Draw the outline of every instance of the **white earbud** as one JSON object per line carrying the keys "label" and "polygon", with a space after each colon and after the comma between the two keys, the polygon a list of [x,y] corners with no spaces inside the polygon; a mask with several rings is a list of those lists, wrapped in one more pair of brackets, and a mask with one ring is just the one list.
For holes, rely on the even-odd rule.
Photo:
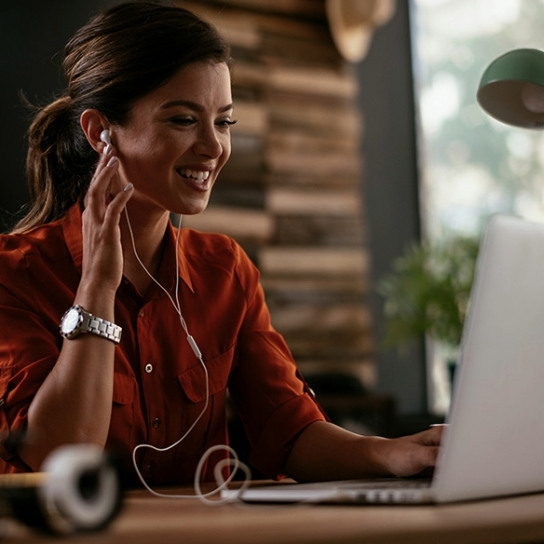
{"label": "white earbud", "polygon": [[105,143],[111,145],[111,142],[110,133],[109,129],[104,129],[100,134],[100,140]]}
{"label": "white earbud", "polygon": [[106,145],[103,151],[103,154],[108,154],[111,148],[112,144],[111,142],[110,133],[109,129],[104,129],[100,134],[100,139],[103,143],[107,144]]}

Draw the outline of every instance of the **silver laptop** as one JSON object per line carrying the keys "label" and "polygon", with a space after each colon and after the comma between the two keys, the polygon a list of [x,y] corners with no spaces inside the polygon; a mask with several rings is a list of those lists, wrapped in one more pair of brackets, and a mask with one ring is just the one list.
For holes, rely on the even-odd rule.
{"label": "silver laptop", "polygon": [[[431,480],[407,479],[364,480],[303,484],[278,484],[246,489],[240,499],[250,502],[280,502],[417,503],[461,501],[544,491],[544,225],[506,216],[494,216],[489,222],[479,252],[469,311],[464,328],[461,356],[456,374],[453,398],[435,472]],[[234,491],[225,491],[222,496],[233,496]]]}

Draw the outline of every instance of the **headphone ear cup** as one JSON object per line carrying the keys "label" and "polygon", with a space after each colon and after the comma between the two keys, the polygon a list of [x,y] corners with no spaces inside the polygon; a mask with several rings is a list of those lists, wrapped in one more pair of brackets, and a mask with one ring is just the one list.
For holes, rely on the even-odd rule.
{"label": "headphone ear cup", "polygon": [[91,444],[74,444],[59,447],[47,457],[42,468],[42,472],[5,475],[0,480],[0,505],[2,509],[2,517],[10,515],[27,526],[46,533],[65,536],[78,532],[97,531],[107,526],[117,515],[122,505],[123,491],[121,470],[116,457]]}
{"label": "headphone ear cup", "polygon": [[63,446],[52,452],[45,461],[43,469],[48,475],[46,482],[39,488],[38,493],[43,509],[46,513],[50,529],[59,534],[81,531],[87,532],[104,528],[119,512],[122,500],[122,490],[120,473],[114,459],[99,447],[91,444],[75,444]]}

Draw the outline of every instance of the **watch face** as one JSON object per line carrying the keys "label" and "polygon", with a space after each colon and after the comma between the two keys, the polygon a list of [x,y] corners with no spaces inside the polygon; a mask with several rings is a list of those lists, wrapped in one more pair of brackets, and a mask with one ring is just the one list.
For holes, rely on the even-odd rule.
{"label": "watch face", "polygon": [[80,313],[76,308],[71,308],[64,317],[61,324],[61,332],[65,334],[69,334],[73,332],[77,327],[79,323],[80,317]]}

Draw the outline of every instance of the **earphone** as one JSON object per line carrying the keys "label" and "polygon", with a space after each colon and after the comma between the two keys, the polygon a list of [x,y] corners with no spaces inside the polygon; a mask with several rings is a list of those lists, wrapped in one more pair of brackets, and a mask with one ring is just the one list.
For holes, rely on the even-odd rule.
{"label": "earphone", "polygon": [[110,133],[109,129],[104,129],[100,134],[100,140],[105,143],[111,145],[111,142]]}
{"label": "earphone", "polygon": [[100,135],[100,139],[104,144],[105,142],[106,146],[103,151],[103,154],[107,154],[109,151],[112,145],[109,129],[105,129],[101,131]]}

